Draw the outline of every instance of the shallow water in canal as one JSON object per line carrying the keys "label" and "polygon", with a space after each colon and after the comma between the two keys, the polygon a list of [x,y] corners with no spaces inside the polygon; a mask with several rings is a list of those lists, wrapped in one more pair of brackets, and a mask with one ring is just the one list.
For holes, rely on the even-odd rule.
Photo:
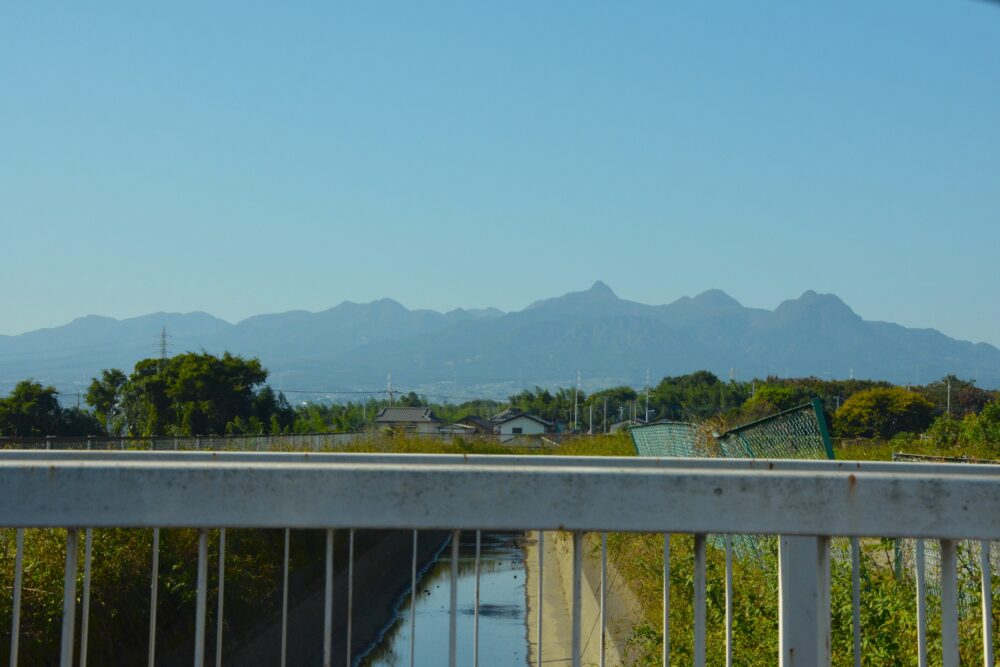
{"label": "shallow water in canal", "polygon": [[[524,553],[519,542],[523,534],[484,534],[481,541],[479,627],[479,664],[483,667],[522,667],[527,664],[527,649]],[[416,603],[415,665],[440,667],[448,664],[451,548],[450,543],[442,551],[438,558],[418,580]],[[457,631],[457,664],[472,665],[474,641],[475,560],[475,532],[463,532],[460,540]],[[359,664],[368,667],[404,667],[410,665],[410,597],[408,593],[400,603],[397,617],[380,642]]]}

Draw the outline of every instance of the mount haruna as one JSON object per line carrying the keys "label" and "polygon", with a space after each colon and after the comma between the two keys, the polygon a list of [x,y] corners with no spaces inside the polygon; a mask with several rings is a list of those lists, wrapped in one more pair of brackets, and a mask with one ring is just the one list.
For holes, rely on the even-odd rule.
{"label": "mount haruna", "polygon": [[277,389],[304,391],[294,399],[323,397],[346,399],[353,395],[332,393],[384,389],[390,371],[394,388],[426,394],[431,399],[501,398],[527,387],[575,386],[578,370],[585,390],[623,384],[642,386],[648,370],[652,379],[706,369],[722,377],[813,376],[828,379],[855,377],[887,380],[899,384],[930,382],[951,373],[989,388],[1000,387],[1000,350],[992,345],[956,340],[932,329],[912,329],[889,323],[864,320],[836,296],[809,291],[770,310],[745,307],[722,291],[711,290],[664,305],[648,305],[621,299],[605,284],[597,281],[590,289],[536,302],[519,311],[506,313],[494,308],[447,311],[410,310],[388,298],[364,304],[346,302],[321,312],[294,311],[256,316],[232,324],[205,313],[158,313],[122,320],[89,315],[62,326],[0,338],[0,392],[6,393],[18,379],[34,378],[72,396],[106,367],[130,371],[137,360],[157,356],[156,342],[162,327],[167,329],[170,353],[205,350],[259,357],[271,373],[270,384]]}

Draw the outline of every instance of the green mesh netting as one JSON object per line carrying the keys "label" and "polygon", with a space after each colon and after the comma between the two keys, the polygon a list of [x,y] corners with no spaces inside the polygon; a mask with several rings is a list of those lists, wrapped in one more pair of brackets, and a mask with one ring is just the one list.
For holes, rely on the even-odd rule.
{"label": "green mesh netting", "polygon": [[673,422],[646,426],[632,427],[630,431],[638,456],[655,457],[703,457],[707,455],[703,448],[698,445],[698,429],[692,424],[680,422]]}
{"label": "green mesh netting", "polygon": [[716,437],[725,458],[805,459],[821,459],[834,458],[826,431],[821,405],[806,404],[730,430]]}
{"label": "green mesh netting", "polygon": [[[810,404],[806,404],[730,430],[721,435],[709,436],[706,430],[690,423],[677,422],[631,427],[630,433],[638,456],[705,458],[709,457],[791,459],[819,459],[834,458],[823,414],[822,403],[817,400]],[[757,559],[763,567],[768,560],[764,558],[766,553],[776,554],[777,544],[775,536],[749,535],[732,535],[732,548],[737,559]],[[725,548],[723,536],[711,535],[708,542],[715,548]]]}

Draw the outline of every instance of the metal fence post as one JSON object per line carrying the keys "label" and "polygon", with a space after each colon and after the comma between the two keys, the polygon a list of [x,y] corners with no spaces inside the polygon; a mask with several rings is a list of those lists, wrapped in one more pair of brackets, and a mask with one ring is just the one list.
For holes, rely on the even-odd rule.
{"label": "metal fence post", "polygon": [[831,661],[830,640],[830,572],[829,537],[789,536],[782,535],[779,544],[779,627],[780,667],[795,667],[809,665],[828,667]]}

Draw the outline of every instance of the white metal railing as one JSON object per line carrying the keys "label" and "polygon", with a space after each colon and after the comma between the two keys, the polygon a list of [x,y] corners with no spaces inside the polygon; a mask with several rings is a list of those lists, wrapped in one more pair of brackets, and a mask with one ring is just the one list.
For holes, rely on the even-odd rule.
{"label": "white metal railing", "polygon": [[[959,539],[982,540],[984,665],[992,665],[992,631],[990,541],[1000,537],[1000,470],[982,465],[636,458],[342,454],[259,454],[245,453],[0,451],[0,527],[17,529],[11,649],[13,665],[17,661],[24,528],[68,528],[61,664],[72,665],[75,631],[77,558],[83,531],[85,568],[80,644],[85,664],[92,528],[113,527],[152,528],[154,533],[149,659],[153,665],[155,649],[158,531],[162,528],[200,529],[194,664],[204,664],[209,528],[285,528],[283,619],[287,619],[288,529],[326,529],[326,602],[324,612],[324,664],[331,665],[333,530],[348,530],[347,653],[350,657],[355,528],[385,528],[414,530],[413,582],[416,578],[416,535],[423,530],[452,530],[450,665],[457,663],[455,641],[458,531],[488,531],[540,531],[573,532],[572,664],[580,665],[583,532],[632,531],[663,534],[664,570],[669,575],[671,533],[694,534],[694,665],[705,665],[706,535],[779,534],[779,648],[781,665],[825,665],[830,663],[830,537],[850,537],[852,546],[855,664],[860,664],[859,537],[918,538],[918,552],[926,538],[941,541],[942,665],[958,666],[958,611],[955,545]],[[732,555],[726,539],[726,664],[732,664]],[[917,589],[920,665],[927,665],[923,570],[918,559]],[[669,576],[664,576],[663,662],[669,664]],[[536,656],[542,662],[542,613],[539,609]],[[223,558],[219,559],[219,614],[222,618]],[[606,561],[606,540],[601,541],[602,578]],[[478,663],[478,609],[473,663]],[[545,571],[539,549],[539,593]],[[218,665],[222,643],[216,640]]]}

